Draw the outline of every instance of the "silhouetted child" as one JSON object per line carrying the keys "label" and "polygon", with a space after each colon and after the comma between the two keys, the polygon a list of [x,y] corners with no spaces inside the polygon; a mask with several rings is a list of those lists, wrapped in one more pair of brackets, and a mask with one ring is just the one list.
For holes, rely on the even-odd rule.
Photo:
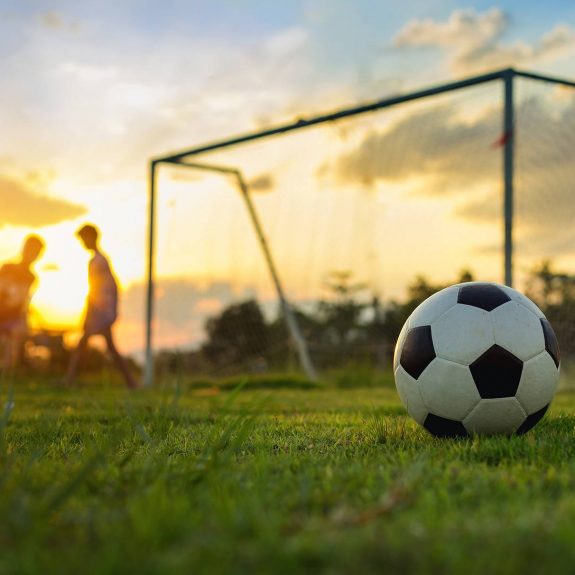
{"label": "silhouetted child", "polygon": [[28,329],[27,318],[32,287],[36,281],[36,277],[32,270],[32,265],[40,256],[44,248],[44,242],[37,236],[33,235],[26,238],[22,249],[20,262],[14,263],[6,263],[0,269],[0,336],[3,341],[4,347],[3,368],[14,368],[19,361],[23,343]]}
{"label": "silhouetted child", "polygon": [[82,336],[71,358],[65,383],[69,385],[74,381],[77,371],[79,362],[87,346],[89,338],[94,335],[101,335],[105,338],[108,350],[129,388],[136,388],[137,384],[130,373],[124,360],[119,353],[114,342],[112,331],[112,327],[117,318],[118,290],[116,281],[107,258],[100,251],[98,245],[99,232],[94,226],[87,224],[76,233],[86,249],[94,253],[89,263],[89,288]]}

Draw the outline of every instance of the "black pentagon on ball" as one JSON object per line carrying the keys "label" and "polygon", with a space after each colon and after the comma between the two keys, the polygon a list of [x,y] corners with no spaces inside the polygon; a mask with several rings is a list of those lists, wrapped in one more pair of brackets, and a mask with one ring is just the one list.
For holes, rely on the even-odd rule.
{"label": "black pentagon on ball", "polygon": [[475,307],[480,308],[486,311],[490,311],[509,301],[511,299],[502,289],[495,285],[486,283],[478,283],[476,284],[461,287],[458,294],[458,303]]}
{"label": "black pentagon on ball", "polygon": [[417,379],[429,364],[436,356],[432,339],[431,326],[422,326],[411,329],[405,338],[400,358],[400,364],[408,374]]}
{"label": "black pentagon on ball", "polygon": [[549,321],[544,318],[540,319],[542,325],[544,336],[545,342],[545,346],[547,351],[552,358],[558,368],[560,363],[560,353],[557,339],[554,331]]}
{"label": "black pentagon on ball", "polygon": [[461,422],[441,417],[429,412],[423,424],[424,428],[437,437],[449,438],[466,437],[469,435],[468,434],[464,426]]}
{"label": "black pentagon on ball", "polygon": [[536,412],[529,415],[517,430],[516,433],[520,435],[524,434],[530,430],[543,418],[549,407],[549,404],[544,407]]}
{"label": "black pentagon on ball", "polygon": [[519,384],[524,363],[511,353],[498,345],[494,345],[484,353],[470,365],[470,370],[477,388],[481,397],[485,399],[512,397],[516,394]]}

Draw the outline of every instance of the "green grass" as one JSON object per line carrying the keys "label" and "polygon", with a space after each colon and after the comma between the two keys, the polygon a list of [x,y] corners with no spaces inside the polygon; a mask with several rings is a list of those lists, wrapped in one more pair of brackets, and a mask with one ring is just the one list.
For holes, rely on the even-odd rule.
{"label": "green grass", "polygon": [[[286,386],[284,378],[274,378],[267,389],[263,378],[232,392],[230,383],[218,387],[202,386],[139,392],[131,395],[113,386],[63,390],[30,381],[13,385],[15,407],[0,419],[0,573],[319,573],[572,573],[575,562],[575,396],[565,393],[558,397],[549,416],[525,437],[443,441],[432,438],[410,421],[390,387]],[[10,391],[4,384],[0,408]]]}

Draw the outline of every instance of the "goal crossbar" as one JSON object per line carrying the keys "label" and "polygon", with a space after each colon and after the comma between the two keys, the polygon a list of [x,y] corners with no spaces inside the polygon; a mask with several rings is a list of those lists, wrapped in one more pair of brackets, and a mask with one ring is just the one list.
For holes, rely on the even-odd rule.
{"label": "goal crossbar", "polygon": [[175,152],[152,159],[152,163],[182,163],[185,158],[277,135],[313,126],[391,107],[404,103],[474,86],[510,77],[522,77],[575,88],[575,82],[566,79],[517,70],[512,68],[508,68],[453,82],[431,87],[405,94],[389,97],[353,107],[348,107],[329,113],[323,114],[309,118],[301,118],[293,122],[277,126],[264,130],[253,132]]}

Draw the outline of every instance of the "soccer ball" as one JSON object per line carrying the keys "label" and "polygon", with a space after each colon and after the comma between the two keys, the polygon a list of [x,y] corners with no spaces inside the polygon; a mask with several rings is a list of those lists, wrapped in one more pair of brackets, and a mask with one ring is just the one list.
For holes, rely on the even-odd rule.
{"label": "soccer ball", "polygon": [[444,437],[459,437],[471,434],[523,434],[532,428],[543,418],[555,393],[559,378],[560,356],[556,336],[544,314],[530,299],[513,289],[495,283],[469,282],[448,287],[428,298],[411,314],[400,333],[394,354],[394,373],[397,390],[409,414],[433,435]]}

